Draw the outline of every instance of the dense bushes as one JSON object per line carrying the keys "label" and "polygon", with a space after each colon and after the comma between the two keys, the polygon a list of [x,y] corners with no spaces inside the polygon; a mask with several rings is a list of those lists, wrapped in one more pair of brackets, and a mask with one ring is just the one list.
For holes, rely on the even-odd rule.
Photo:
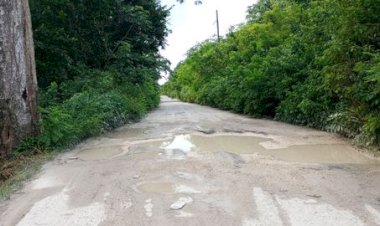
{"label": "dense bushes", "polygon": [[380,44],[380,6],[376,0],[318,0],[299,1],[295,0],[261,0],[259,3],[249,8],[248,22],[227,35],[225,39],[219,42],[208,40],[189,51],[187,59],[176,68],[163,90],[167,94],[187,101],[199,103],[256,116],[269,116],[279,120],[337,132],[354,139],[359,143],[379,147],[380,143]]}
{"label": "dense bushes", "polygon": [[60,149],[74,144],[87,137],[99,134],[128,122],[140,119],[145,113],[158,105],[159,100],[157,79],[160,75],[160,71],[167,67],[166,61],[159,56],[158,52],[159,48],[164,46],[164,41],[167,34],[166,21],[169,11],[154,0],[144,0],[122,1],[106,0],[92,1],[88,0],[80,1],[52,0],[30,0],[35,43],[38,80],[40,92],[39,97],[41,120],[41,135],[28,140],[18,148],[18,152],[27,151],[34,147],[49,150]]}
{"label": "dense bushes", "polygon": [[45,116],[42,123],[43,133],[39,140],[48,147],[61,147],[70,144],[74,144],[82,139],[90,136],[97,135],[107,130],[110,130],[127,122],[137,120],[147,111],[157,103],[147,103],[152,100],[145,100],[143,95],[139,95],[135,97],[129,95],[119,90],[104,93],[92,92],[82,92],[75,95],[58,106],[52,106],[44,109]]}

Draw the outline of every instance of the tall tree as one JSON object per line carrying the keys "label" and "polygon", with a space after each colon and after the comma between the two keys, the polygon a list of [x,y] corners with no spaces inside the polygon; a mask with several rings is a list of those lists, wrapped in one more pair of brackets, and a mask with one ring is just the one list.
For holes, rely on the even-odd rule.
{"label": "tall tree", "polygon": [[38,133],[38,119],[36,98],[37,94],[37,84],[31,23],[28,0],[0,0],[0,96],[0,159],[6,157],[15,146],[28,136]]}

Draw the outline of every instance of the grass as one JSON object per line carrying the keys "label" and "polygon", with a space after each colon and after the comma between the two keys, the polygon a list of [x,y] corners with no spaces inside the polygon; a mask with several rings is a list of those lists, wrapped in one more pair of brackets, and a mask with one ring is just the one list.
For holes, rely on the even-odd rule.
{"label": "grass", "polygon": [[41,167],[46,161],[50,160],[54,157],[54,153],[42,152],[36,152],[30,155],[30,153],[17,155],[6,161],[0,161],[0,201],[4,200],[9,199],[10,195],[16,191],[22,188],[24,182],[32,177],[39,171]]}

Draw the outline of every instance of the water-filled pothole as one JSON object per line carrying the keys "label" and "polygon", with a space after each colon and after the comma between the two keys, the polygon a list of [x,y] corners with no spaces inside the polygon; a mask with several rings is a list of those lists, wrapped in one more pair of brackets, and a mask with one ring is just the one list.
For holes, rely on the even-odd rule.
{"label": "water-filled pothole", "polygon": [[152,182],[150,183],[144,183],[137,186],[137,190],[141,191],[139,192],[150,193],[174,193],[175,191],[175,184],[168,182]]}
{"label": "water-filled pothole", "polygon": [[170,159],[182,160],[191,157],[198,157],[210,153],[231,153],[235,155],[247,155],[256,154],[273,157],[284,161],[304,163],[353,164],[380,164],[380,162],[370,158],[362,154],[349,145],[340,143],[334,144],[316,144],[294,145],[286,148],[274,149],[266,149],[264,144],[277,141],[268,138],[258,137],[253,134],[215,134],[211,135],[197,134],[189,135],[178,135],[170,140],[163,141],[159,139],[142,141],[131,142],[129,148],[127,144],[123,146],[98,147],[86,149],[79,152],[78,157],[84,160],[96,160],[117,158],[125,155],[129,157],[139,156],[143,158],[151,158],[160,155]]}
{"label": "water-filled pothole", "polygon": [[201,152],[218,151],[223,151],[238,154],[251,154],[255,153],[263,155],[268,155],[285,161],[305,163],[347,163],[358,164],[375,163],[376,161],[365,156],[349,145],[343,144],[318,144],[296,145],[280,149],[266,149],[260,144],[272,140],[263,138],[251,136],[232,135],[206,136],[195,135],[190,138],[193,143]]}
{"label": "water-filled pothole", "polygon": [[139,191],[145,193],[168,193],[166,194],[181,193],[192,194],[201,193],[201,191],[189,186],[181,184],[176,184],[169,182],[146,182],[148,183],[143,183],[138,185],[136,188]]}
{"label": "water-filled pothole", "polygon": [[152,158],[158,156],[161,150],[160,151],[160,146],[162,142],[162,140],[149,140],[145,141],[140,141],[136,143],[134,143],[132,142],[130,147],[129,148],[128,157],[135,158],[133,157],[146,158]]}
{"label": "water-filled pothole", "polygon": [[203,135],[199,135],[195,134],[190,137],[192,142],[195,147],[195,150],[202,152],[227,152],[237,154],[252,154],[267,151],[264,147],[259,144],[262,142],[268,141],[271,139],[262,138],[260,137],[250,136],[239,134],[228,134],[207,136]]}
{"label": "water-filled pothole", "polygon": [[347,164],[374,164],[379,162],[364,155],[360,153],[352,147],[348,145],[342,144],[315,144],[313,145],[301,145],[291,146],[287,148],[283,149],[273,150],[269,150],[268,153],[273,156],[282,160],[294,162],[309,163],[314,163]]}
{"label": "water-filled pothole", "polygon": [[352,164],[364,164],[379,163],[379,162],[360,153],[348,144],[318,144],[296,145],[285,148],[277,149],[267,149],[263,146],[261,144],[268,141],[275,142],[272,139],[257,137],[251,134],[221,134],[209,135],[193,134],[191,135],[178,135],[171,141],[162,143],[161,147],[165,152],[168,157],[176,159],[183,159],[189,156],[195,156],[210,152],[226,152],[241,155],[248,154],[256,154],[270,156],[285,161],[305,163],[336,163],[341,164],[345,163]]}
{"label": "water-filled pothole", "polygon": [[85,149],[81,150],[77,155],[78,158],[84,160],[103,160],[115,158],[119,156],[125,155],[128,151],[128,146],[108,146],[106,147],[97,147]]}
{"label": "water-filled pothole", "polygon": [[141,128],[123,127],[120,128],[115,130],[105,135],[109,138],[121,139],[125,139],[136,138],[142,136],[146,130],[147,129]]}

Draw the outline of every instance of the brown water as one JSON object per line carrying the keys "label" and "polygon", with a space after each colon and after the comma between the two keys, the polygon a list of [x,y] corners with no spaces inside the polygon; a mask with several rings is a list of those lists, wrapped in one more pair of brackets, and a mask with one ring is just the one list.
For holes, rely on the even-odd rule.
{"label": "brown water", "polygon": [[359,152],[349,145],[343,144],[320,144],[314,145],[310,144],[306,145],[297,145],[286,148],[278,149],[267,149],[260,145],[260,143],[268,141],[269,139],[243,135],[216,135],[212,136],[196,135],[191,135],[190,141],[194,144],[196,150],[203,152],[217,152],[221,151],[239,154],[252,154],[256,153],[262,155],[268,155],[281,160],[293,162],[308,163],[340,163],[363,164],[379,163],[379,161],[370,158]]}
{"label": "brown water", "polygon": [[115,130],[107,134],[106,133],[106,137],[118,139],[125,139],[141,137],[144,133],[146,129],[140,128],[122,127],[120,128]]}
{"label": "brown water", "polygon": [[86,160],[103,160],[119,158],[151,158],[157,156],[161,152],[160,145],[163,141],[153,140],[145,140],[147,141],[142,140],[142,141],[123,142],[123,145],[116,145],[114,144],[110,145],[105,142],[100,146],[98,145],[94,147],[80,150],[77,156],[79,159]]}
{"label": "brown water", "polygon": [[202,193],[202,191],[196,189],[190,186],[182,184],[176,184],[166,181],[158,181],[154,182],[148,182],[140,184],[136,186],[136,190],[137,190],[144,193],[164,193],[168,194],[179,193],[193,194]]}
{"label": "brown water", "polygon": [[210,152],[215,153],[223,152],[226,153],[231,153],[239,155],[248,155],[257,154],[266,156],[270,156],[276,159],[290,162],[309,163],[351,164],[380,164],[378,160],[372,159],[359,152],[349,145],[340,143],[334,144],[318,144],[294,145],[286,148],[276,149],[267,149],[260,144],[277,141],[267,138],[258,137],[251,134],[217,134],[211,135],[193,134],[191,135],[176,135],[173,139],[164,141],[155,140],[139,141],[141,143],[133,144],[129,147],[126,145],[122,146],[98,147],[86,149],[79,152],[78,157],[83,160],[97,160],[117,158],[123,156],[130,158],[136,157],[151,158],[161,155],[165,156],[170,159],[181,160],[191,157],[199,157]]}
{"label": "brown water", "polygon": [[210,136],[204,135],[191,135],[190,138],[191,143],[193,143],[195,147],[194,149],[201,152],[228,152],[238,154],[251,154],[264,152],[268,151],[264,147],[259,144],[262,142],[268,141],[271,139],[267,139],[253,136],[246,136],[237,134],[235,135],[214,135]]}
{"label": "brown water", "polygon": [[162,142],[163,141],[151,141],[147,140],[146,142],[142,142],[138,144],[133,144],[129,147],[129,151],[126,157],[129,158],[153,158],[158,156],[158,155],[161,151],[159,147]]}
{"label": "brown water", "polygon": [[128,146],[108,146],[106,147],[97,147],[85,149],[81,150],[77,155],[78,158],[84,160],[103,160],[115,158],[119,156],[125,155],[128,151]]}
{"label": "brown water", "polygon": [[168,182],[148,182],[150,183],[145,183],[138,186],[137,185],[137,190],[141,191],[139,192],[150,193],[174,193],[175,191],[175,184]]}
{"label": "brown water", "polygon": [[274,150],[269,151],[269,154],[273,156],[286,161],[308,163],[330,163],[345,164],[343,163],[352,164],[379,164],[379,161],[370,158],[359,152],[350,146],[342,144],[331,144],[329,145],[319,144],[317,145],[308,145],[292,146],[288,148],[284,149]]}

